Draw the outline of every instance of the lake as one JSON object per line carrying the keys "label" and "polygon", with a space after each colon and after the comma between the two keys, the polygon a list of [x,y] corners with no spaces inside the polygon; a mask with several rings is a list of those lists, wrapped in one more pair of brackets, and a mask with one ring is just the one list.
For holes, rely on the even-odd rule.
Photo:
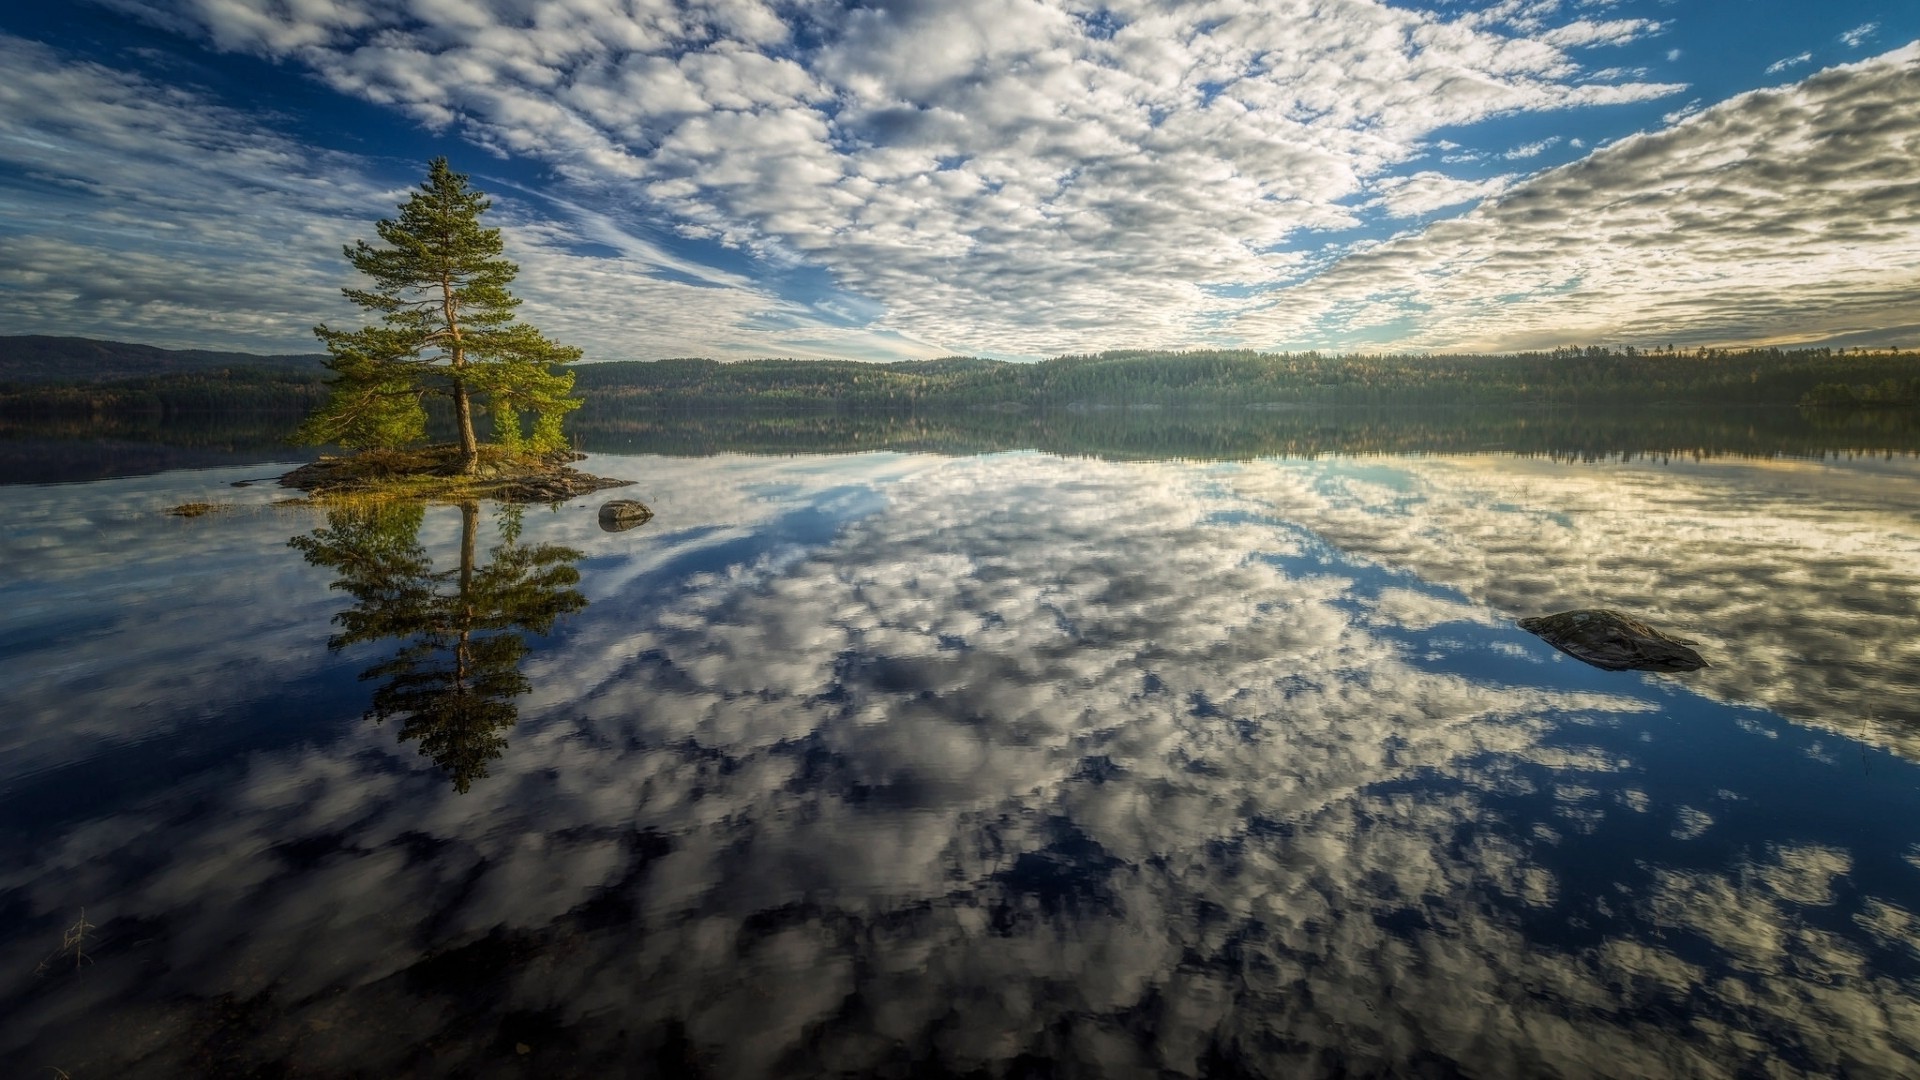
{"label": "lake", "polygon": [[[1920,1069],[1920,458],[1856,439],[1782,454],[1733,427],[1746,453],[1635,452],[1294,454],[1050,450],[749,454],[723,438],[592,455],[581,467],[637,485],[560,507],[285,508],[271,449],[195,460],[103,456],[105,478],[53,484],[41,466],[14,466],[0,492],[0,1053],[10,1075],[175,1076],[1897,1076]],[[1527,615],[1614,606],[1694,643],[1712,666],[1684,674],[1600,671],[1515,627]],[[656,511],[640,529],[603,531],[598,503],[630,494]],[[163,512],[196,499],[234,504],[197,519]]]}

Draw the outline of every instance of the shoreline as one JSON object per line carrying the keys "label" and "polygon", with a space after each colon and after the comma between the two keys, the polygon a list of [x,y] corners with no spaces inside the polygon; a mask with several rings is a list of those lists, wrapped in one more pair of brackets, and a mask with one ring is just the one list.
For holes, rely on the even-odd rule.
{"label": "shoreline", "polygon": [[471,475],[461,472],[458,447],[443,444],[405,451],[367,451],[352,455],[325,456],[278,477],[278,485],[302,491],[313,501],[340,499],[414,499],[447,502],[487,499],[518,504],[556,503],[604,490],[632,486],[633,481],[592,475],[570,467],[587,455],[568,451],[550,455],[517,455],[489,446],[482,446],[478,471]]}

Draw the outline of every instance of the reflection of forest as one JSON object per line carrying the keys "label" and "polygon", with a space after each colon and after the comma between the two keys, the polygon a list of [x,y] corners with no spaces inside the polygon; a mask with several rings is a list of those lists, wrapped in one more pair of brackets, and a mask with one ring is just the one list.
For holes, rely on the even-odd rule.
{"label": "reflection of forest", "polygon": [[207,417],[173,418],[163,422],[102,417],[22,420],[0,419],[0,483],[65,483],[154,474],[175,469],[219,467],[303,458],[307,454],[286,445],[285,435],[295,421],[282,414],[265,414],[249,417]]}
{"label": "reflection of forest", "polygon": [[1396,453],[1516,453],[1580,459],[1613,456],[1796,456],[1920,450],[1920,422],[1909,412],[1831,415],[1791,408],[1700,409],[1448,408],[1105,408],[1037,410],[958,409],[928,412],[842,411],[621,411],[588,403],[572,424],[582,448],[595,452],[694,455],[717,453],[820,453],[889,450],[957,454],[1025,450],[1120,460],[1240,460],[1269,456]]}
{"label": "reflection of forest", "polygon": [[[568,424],[581,449],[592,452],[672,455],[834,453],[887,450],[957,454],[1027,450],[1122,460],[1241,460],[1266,456],[1396,453],[1513,453],[1582,459],[1625,455],[1814,456],[1867,452],[1920,452],[1920,415],[1910,410],[1842,411],[1779,407],[1703,408],[1553,408],[1531,405],[1501,408],[1235,407],[1166,408],[837,410],[817,407],[675,410],[630,409],[591,400]],[[0,420],[0,477],[6,482],[65,482],[301,456],[283,444],[288,418],[277,413],[160,418]]]}
{"label": "reflection of forest", "polygon": [[379,680],[367,715],[377,720],[400,719],[399,739],[416,741],[464,793],[505,750],[505,731],[517,722],[516,698],[532,689],[518,665],[528,650],[524,633],[547,634],[560,616],[583,610],[587,601],[577,589],[579,551],[555,545],[528,546],[519,542],[521,507],[503,507],[496,525],[500,541],[481,565],[476,558],[479,506],[462,503],[460,559],[457,569],[437,571],[418,537],[425,511],[418,503],[345,508],[329,512],[327,527],[288,541],[312,563],[340,573],[333,587],[350,593],[356,603],[334,617],[341,630],[329,639],[330,650],[392,638],[403,642],[397,653],[361,673],[364,680]]}

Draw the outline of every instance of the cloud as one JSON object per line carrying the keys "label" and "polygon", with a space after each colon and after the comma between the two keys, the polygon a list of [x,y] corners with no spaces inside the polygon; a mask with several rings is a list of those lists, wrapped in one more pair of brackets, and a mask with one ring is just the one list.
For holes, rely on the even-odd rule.
{"label": "cloud", "polygon": [[[1412,10],[1366,0],[1279,6],[1224,0],[1203,8],[1138,0],[1098,8],[1025,0],[859,7],[746,3],[523,5],[500,0],[235,6],[210,0],[113,0],[113,7],[215,46],[300,66],[330,87],[492,150],[551,168],[547,192],[502,192],[502,214],[525,243],[527,315],[597,358],[683,354],[889,357],[957,351],[1029,356],[1121,346],[1513,347],[1628,338],[1753,343],[1804,341],[1900,324],[1910,291],[1894,271],[1912,261],[1894,119],[1855,130],[1845,87],[1876,87],[1875,110],[1911,103],[1912,47],[1772,92],[1667,109],[1664,124],[1531,181],[1450,172],[1493,156],[1437,138],[1501,117],[1651,102],[1685,90],[1631,66],[1585,67],[1586,49],[1664,34],[1659,21],[1605,18],[1596,6],[1514,1],[1458,13]],[[27,326],[50,332],[115,332],[176,345],[298,340],[299,327],[339,310],[334,250],[396,195],[362,179],[367,162],[317,149],[205,96],[16,43],[12,61],[26,76],[6,153],[23,194],[0,280]],[[155,168],[158,195],[83,184]],[[726,271],[704,271],[678,241],[729,248]],[[1557,134],[1506,151],[1517,162],[1579,139]],[[1687,180],[1622,164],[1671,152]],[[258,299],[245,267],[273,267],[276,295]],[[1383,243],[1400,221],[1449,217]],[[1841,156],[1866,168],[1851,181],[1825,164]],[[298,192],[267,173],[314,175]],[[237,206],[225,233],[207,214]]]}
{"label": "cloud", "polygon": [[[1285,511],[1343,550],[1446,586],[1508,618],[1597,605],[1638,612],[1678,635],[1697,640],[1713,664],[1689,684],[1724,701],[1760,706],[1775,714],[1920,759],[1920,715],[1911,704],[1909,671],[1920,671],[1920,646],[1907,631],[1904,613],[1920,602],[1920,544],[1900,525],[1915,509],[1904,493],[1915,476],[1906,464],[1865,472],[1805,462],[1692,465],[1675,460],[1595,469],[1580,464],[1465,458],[1395,466],[1391,490],[1340,478],[1281,472],[1259,473],[1241,489],[1272,512]],[[1377,512],[1390,498],[1408,509],[1396,516]],[[1802,613],[1791,621],[1762,614],[1780,609]]]}
{"label": "cloud", "polygon": [[1389,216],[1395,218],[1416,217],[1497,195],[1508,188],[1516,178],[1512,173],[1477,181],[1458,180],[1436,172],[1424,171],[1413,175],[1389,178],[1374,185],[1373,189],[1377,194],[1373,203],[1383,207]]}
{"label": "cloud", "polygon": [[1355,0],[1299,8],[1226,0],[1203,9],[1136,0],[1100,9],[1025,0],[873,7],[583,4],[528,10],[501,1],[432,6],[418,19],[381,4],[338,0],[319,18],[192,0],[176,4],[122,0],[116,6],[226,48],[299,62],[333,87],[512,155],[541,159],[582,190],[643,194],[649,209],[691,235],[734,246],[771,266],[814,266],[881,309],[873,331],[902,331],[945,348],[1030,355],[1110,345],[1189,345],[1231,310],[1221,290],[1270,288],[1298,276],[1302,258],[1282,249],[1303,234],[1358,226],[1351,199],[1418,155],[1431,132],[1499,116],[1647,101],[1679,89],[1633,76],[1594,78],[1568,52],[1654,32],[1648,20],[1563,21],[1542,10],[1448,16]]}
{"label": "cloud", "polygon": [[1560,48],[1574,48],[1625,45],[1659,32],[1663,25],[1657,21],[1644,19],[1582,20],[1549,29],[1539,35],[1537,39]]}
{"label": "cloud", "polygon": [[1687,102],[1679,108],[1663,113],[1661,119],[1663,124],[1675,125],[1686,119],[1698,114],[1704,107],[1701,99],[1696,98]]}
{"label": "cloud", "polygon": [[1501,155],[1507,160],[1522,160],[1538,156],[1562,141],[1562,136],[1551,136],[1545,139],[1515,147]]}
{"label": "cloud", "polygon": [[1781,59],[1769,65],[1765,70],[1766,74],[1778,74],[1788,69],[1811,61],[1812,57],[1811,52],[1803,52],[1794,56]]}
{"label": "cloud", "polygon": [[1845,32],[1840,35],[1838,39],[1841,43],[1850,48],[1857,48],[1875,36],[1881,25],[1877,22],[1868,22]]}
{"label": "cloud", "polygon": [[[8,238],[0,285],[19,321],[39,332],[116,336],[173,346],[319,351],[309,332],[314,322],[356,323],[365,317],[338,293],[353,277],[339,250],[392,211],[406,190],[382,184],[362,157],[313,148],[199,94],[99,64],[78,62],[38,43],[0,35],[0,63],[10,74],[0,92],[0,155],[21,194],[0,208],[0,229]],[[523,316],[561,341],[584,346],[592,359],[635,357],[634,327],[646,327],[648,356],[704,354],[875,355],[868,336],[826,325],[739,275],[713,271],[673,256],[608,214],[574,203],[495,188],[494,224],[504,227],[509,255],[522,266]],[[799,328],[789,337],[759,329],[773,313]],[[897,339],[883,353],[932,351]],[[810,338],[833,342],[824,348],[800,344]],[[591,244],[614,254],[580,254]]]}
{"label": "cloud", "polygon": [[[1228,332],[1250,340],[1294,340],[1332,331],[1367,340],[1370,331],[1402,345],[1439,349],[1539,348],[1601,340],[1654,342],[1803,341],[1855,328],[1900,324],[1919,296],[1910,269],[1920,258],[1920,198],[1908,149],[1920,128],[1920,47],[1909,46],[1870,61],[1824,71],[1792,87],[1748,93],[1704,111],[1669,130],[1625,138],[1571,164],[1538,175],[1460,217],[1347,257],[1317,276],[1310,287],[1288,292],[1228,325]],[[1413,331],[1396,324],[1415,311]]]}

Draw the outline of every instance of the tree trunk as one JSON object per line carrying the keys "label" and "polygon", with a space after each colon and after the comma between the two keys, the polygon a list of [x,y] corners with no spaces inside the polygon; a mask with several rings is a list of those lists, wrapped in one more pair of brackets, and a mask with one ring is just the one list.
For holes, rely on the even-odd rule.
{"label": "tree trunk", "polygon": [[472,408],[468,390],[463,382],[456,382],[453,389],[454,404],[462,463],[462,474],[471,475],[477,473],[478,463],[477,443],[472,420]]}
{"label": "tree trunk", "polygon": [[450,274],[443,268],[441,275],[442,309],[446,329],[451,338],[450,360],[455,411],[462,462],[461,472],[469,477],[478,472],[478,449],[472,421],[472,407],[469,392],[462,376],[467,365],[462,339],[462,332],[455,303],[455,289]]}

